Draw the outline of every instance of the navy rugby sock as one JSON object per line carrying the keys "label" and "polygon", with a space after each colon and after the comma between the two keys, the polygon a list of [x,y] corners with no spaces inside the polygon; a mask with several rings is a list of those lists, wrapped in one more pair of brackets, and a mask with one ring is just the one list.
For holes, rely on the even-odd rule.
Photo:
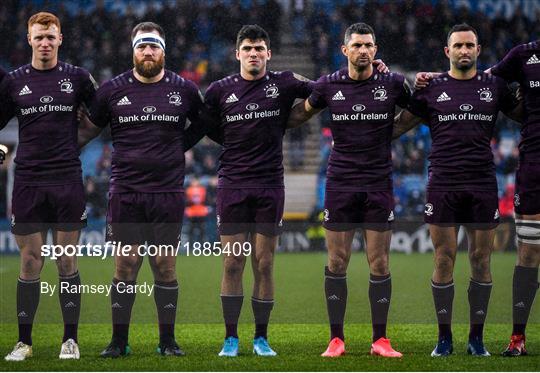
{"label": "navy rugby sock", "polygon": [[[59,298],[64,324],[64,331],[63,342],[69,339],[73,339],[77,343],[78,326],[80,315],[81,299],[81,295],[79,291],[79,286],[81,283],[79,272],[77,270],[74,274],[66,276],[59,276]],[[68,291],[62,291],[63,288]]]}
{"label": "navy rugby sock", "polygon": [[538,280],[538,275],[539,269],[519,266],[515,266],[513,280],[513,335],[525,335],[525,331],[531,308],[539,285]]}
{"label": "navy rugby sock", "polygon": [[24,280],[19,277],[17,284],[17,315],[18,319],[19,341],[32,346],[32,328],[34,319],[39,302],[40,294],[40,279],[30,280]]}
{"label": "navy rugby sock", "polygon": [[487,314],[488,307],[492,286],[492,282],[482,282],[471,279],[469,284],[468,293],[468,297],[470,308],[470,325],[469,340],[476,339],[482,340],[483,336],[483,330],[485,321]]}
{"label": "navy rugby sock", "polygon": [[439,283],[431,282],[436,314],[438,322],[439,334],[439,340],[445,339],[448,340],[452,340],[451,322],[452,320],[452,309],[454,294],[454,284],[453,280],[447,283]]}
{"label": "navy rugby sock", "polygon": [[327,266],[325,268],[325,294],[330,325],[331,333],[330,339],[339,338],[344,341],[344,321],[347,299],[347,287],[346,274],[336,274],[331,272]]}
{"label": "navy rugby sock", "polygon": [[226,332],[225,338],[232,337],[238,338],[237,327],[240,314],[243,302],[243,295],[221,295],[221,300],[224,320],[225,324]]}
{"label": "navy rugby sock", "polygon": [[[137,283],[134,281],[122,281],[113,277],[111,295],[111,302],[113,329],[113,333],[112,340],[121,344],[127,344],[128,342],[129,327],[131,315],[131,311],[135,300],[135,293],[129,293],[125,291],[127,286],[133,286]],[[121,285],[118,283],[124,283]]]}
{"label": "navy rugby sock", "polygon": [[252,297],[251,300],[253,313],[254,315],[256,329],[255,330],[254,339],[261,337],[267,338],[267,331],[271,312],[273,308],[274,304],[274,300],[264,300]]}
{"label": "navy rugby sock", "polygon": [[160,342],[170,342],[175,339],[175,335],[174,331],[179,290],[179,286],[177,280],[166,282],[155,281],[154,293],[154,297],[157,309],[159,326]]}
{"label": "navy rugby sock", "polygon": [[391,278],[390,274],[378,276],[370,274],[369,285],[369,296],[371,311],[373,335],[372,334],[373,343],[382,337],[386,337],[386,328],[389,309],[390,305],[392,285],[391,284]]}

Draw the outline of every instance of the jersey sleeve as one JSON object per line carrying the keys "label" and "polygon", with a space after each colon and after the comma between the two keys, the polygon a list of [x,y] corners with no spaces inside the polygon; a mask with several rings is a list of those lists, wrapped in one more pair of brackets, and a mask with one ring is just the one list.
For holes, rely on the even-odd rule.
{"label": "jersey sleeve", "polygon": [[498,64],[491,68],[491,73],[496,76],[500,77],[509,82],[519,82],[521,79],[521,71],[520,64],[519,53],[521,46],[517,46],[510,50],[504,58]]}
{"label": "jersey sleeve", "polygon": [[298,74],[292,73],[292,79],[296,98],[300,98],[305,99],[311,95],[313,88],[313,82],[310,80]]}
{"label": "jersey sleeve", "polygon": [[324,91],[324,85],[323,77],[318,80],[318,81],[314,83],[312,92],[308,99],[309,104],[314,108],[319,109],[323,109],[328,106],[325,98]]}
{"label": "jersey sleeve", "polygon": [[406,108],[414,115],[421,118],[425,119],[429,118],[428,102],[426,97],[425,92],[428,88],[425,88],[421,91],[415,91],[412,95],[408,104]]}
{"label": "jersey sleeve", "polygon": [[399,93],[398,97],[396,101],[396,105],[402,108],[407,108],[409,103],[411,99],[411,90],[410,86],[404,76],[401,76],[397,81],[397,89],[399,89]]}
{"label": "jersey sleeve", "polygon": [[109,101],[110,93],[109,84],[105,83],[104,85],[97,90],[93,99],[90,105],[90,120],[97,126],[103,128],[109,125],[110,119],[110,114]]}
{"label": "jersey sleeve", "polygon": [[198,143],[205,135],[207,136],[219,144],[223,144],[223,139],[219,129],[219,116],[211,113],[209,108],[205,104],[202,95],[198,89],[194,86],[190,89],[190,101],[192,105],[187,115],[191,123],[184,133],[184,151],[188,150]]}
{"label": "jersey sleeve", "polygon": [[510,88],[508,84],[501,79],[500,86],[501,84],[501,93],[499,96],[499,110],[506,114],[511,112],[521,103],[516,96],[516,93]]}
{"label": "jersey sleeve", "polygon": [[80,102],[84,103],[89,108],[94,100],[98,86],[97,82],[94,79],[90,73],[85,71],[85,73],[82,80],[80,94]]}

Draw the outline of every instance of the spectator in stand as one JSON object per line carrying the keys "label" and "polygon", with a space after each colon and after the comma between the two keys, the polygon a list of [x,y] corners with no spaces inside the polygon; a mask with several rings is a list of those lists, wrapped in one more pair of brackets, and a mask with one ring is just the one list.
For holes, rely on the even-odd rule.
{"label": "spectator in stand", "polygon": [[206,223],[206,218],[210,212],[206,204],[206,188],[202,185],[196,177],[191,179],[191,184],[186,191],[186,202],[185,215],[188,219],[189,223],[189,231],[188,229],[189,240],[191,243],[198,242],[202,244],[206,241],[206,233],[205,229]]}

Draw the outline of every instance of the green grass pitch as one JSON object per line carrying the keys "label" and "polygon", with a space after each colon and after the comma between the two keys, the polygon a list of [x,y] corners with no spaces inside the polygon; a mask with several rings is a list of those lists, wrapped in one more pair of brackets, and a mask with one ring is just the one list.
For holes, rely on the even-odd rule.
{"label": "green grass pitch", "polygon": [[[275,358],[254,357],[250,349],[253,327],[249,297],[252,277],[250,266],[246,266],[244,284],[245,297],[240,326],[241,357],[230,359],[216,357],[223,339],[223,331],[219,290],[221,271],[221,258],[179,256],[177,267],[180,285],[180,296],[176,332],[178,341],[188,355],[181,358],[161,357],[155,353],[158,338],[156,314],[153,297],[138,293],[133,312],[133,323],[130,333],[130,342],[133,352],[129,357],[115,360],[104,360],[97,356],[110,340],[110,299],[103,295],[83,295],[79,338],[82,358],[78,361],[59,361],[58,355],[62,333],[61,317],[57,296],[41,295],[33,336],[34,357],[21,363],[0,362],[0,370],[49,371],[141,371],[366,371],[460,371],[538,371],[540,367],[540,308],[538,299],[533,309],[527,331],[529,356],[518,358],[503,358],[498,355],[507,344],[511,327],[511,294],[514,254],[494,253],[492,260],[494,283],[485,333],[486,346],[493,356],[489,358],[474,358],[465,353],[468,328],[468,312],[467,291],[469,272],[466,254],[459,254],[455,271],[456,294],[454,302],[454,356],[436,359],[429,356],[436,340],[435,317],[429,282],[432,270],[432,256],[428,254],[391,254],[393,292],[388,334],[394,347],[404,353],[404,358],[395,360],[372,357],[368,354],[371,334],[368,292],[368,268],[362,253],[354,253],[348,271],[349,300],[346,317],[347,356],[336,359],[325,359],[319,356],[326,347],[329,336],[323,288],[323,272],[326,259],[325,253],[303,253],[299,254],[277,254],[275,263],[276,301],[269,329],[269,341],[278,354]],[[16,281],[19,268],[18,257],[0,256],[0,354],[7,354],[17,340],[15,303]],[[113,271],[113,261],[94,258],[80,258],[79,263],[82,281],[87,284],[109,284]],[[57,275],[54,263],[47,260],[40,280],[57,284]],[[145,261],[137,283],[153,283],[149,265]]]}

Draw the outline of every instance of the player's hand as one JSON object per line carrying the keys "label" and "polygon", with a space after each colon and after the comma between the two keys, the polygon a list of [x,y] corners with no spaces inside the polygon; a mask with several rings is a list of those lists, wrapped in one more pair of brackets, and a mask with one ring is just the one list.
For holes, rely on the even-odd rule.
{"label": "player's hand", "polygon": [[373,66],[375,66],[377,70],[381,73],[389,73],[390,71],[387,65],[381,59],[377,59],[373,61]]}
{"label": "player's hand", "polygon": [[89,116],[89,112],[88,109],[84,103],[80,105],[77,110],[77,118],[79,122],[81,122],[87,120]]}
{"label": "player's hand", "polygon": [[414,87],[417,91],[424,88],[428,86],[431,79],[433,79],[433,74],[429,72],[421,72],[417,73],[415,78]]}
{"label": "player's hand", "polygon": [[6,145],[0,144],[0,164],[3,164],[3,162],[5,159],[8,152],[8,149]]}

